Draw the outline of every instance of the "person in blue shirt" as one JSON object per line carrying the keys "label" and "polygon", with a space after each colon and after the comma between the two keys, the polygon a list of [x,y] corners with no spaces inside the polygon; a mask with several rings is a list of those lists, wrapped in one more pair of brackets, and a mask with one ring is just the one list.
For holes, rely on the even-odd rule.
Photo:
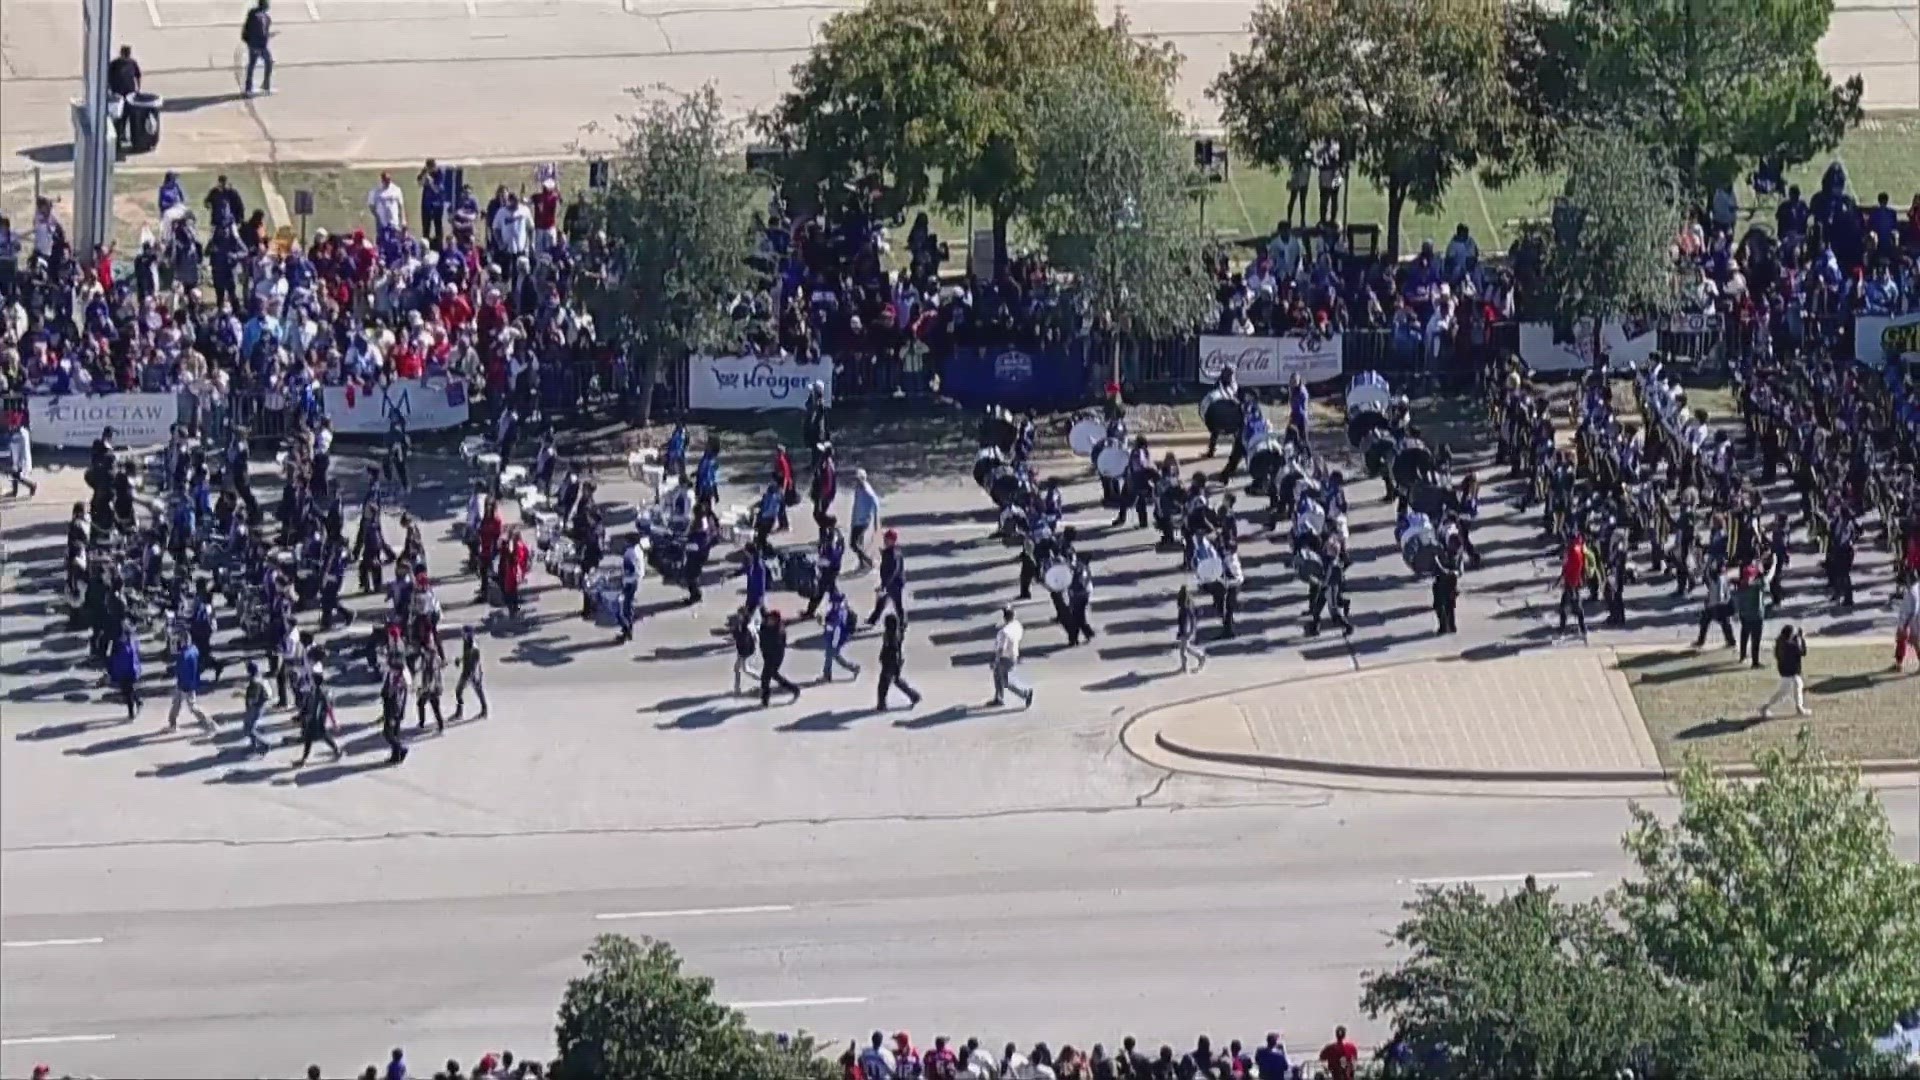
{"label": "person in blue shirt", "polygon": [[164,217],[167,211],[176,206],[184,205],[186,201],[186,194],[176,171],[169,170],[165,174],[157,196],[158,211]]}
{"label": "person in blue shirt", "polygon": [[770,481],[758,501],[756,510],[754,527],[755,541],[757,545],[766,545],[771,532],[776,528],[785,510],[784,494],[785,490],[778,480]]}
{"label": "person in blue shirt", "polygon": [[138,643],[130,627],[123,627],[113,641],[108,659],[108,673],[113,685],[121,692],[127,711],[127,719],[129,723],[136,718],[143,704],[137,685],[142,669]]}
{"label": "person in blue shirt", "polygon": [[1291,1066],[1284,1047],[1277,1032],[1269,1032],[1266,1036],[1265,1044],[1254,1053],[1255,1065],[1261,1077],[1285,1077],[1290,1075]]}
{"label": "person in blue shirt", "polygon": [[832,682],[836,665],[857,679],[861,670],[861,666],[845,659],[843,649],[852,636],[854,616],[845,597],[836,587],[832,588],[828,608],[823,621],[823,682]]}
{"label": "person in blue shirt", "polygon": [[1290,382],[1288,427],[1290,432],[1302,449],[1308,448],[1308,414],[1309,394],[1298,372],[1291,376]]}
{"label": "person in blue shirt", "polygon": [[720,443],[717,436],[710,436],[697,468],[695,487],[695,502],[712,506],[718,499],[718,457],[720,449]]}
{"label": "person in blue shirt", "polygon": [[420,185],[420,235],[429,244],[435,247],[440,246],[444,239],[444,221],[448,194],[442,189],[440,171],[434,159],[427,159],[417,178]]}
{"label": "person in blue shirt", "polygon": [[662,456],[662,463],[665,475],[674,477],[684,484],[686,479],[685,468],[689,437],[684,423],[676,423],[663,449]]}
{"label": "person in blue shirt", "polygon": [[870,532],[879,527],[881,508],[879,497],[873,487],[864,468],[856,468],[851,525],[852,529],[851,547],[859,565],[860,573],[870,571],[874,565],[873,559],[867,554],[865,542]]}
{"label": "person in blue shirt", "polygon": [[167,731],[177,731],[179,715],[183,707],[193,714],[204,729],[211,731],[214,727],[212,720],[197,703],[201,674],[201,654],[190,639],[177,654],[174,665],[175,685],[168,721]]}
{"label": "person in blue shirt", "polygon": [[746,590],[746,611],[757,612],[763,609],[770,586],[770,570],[766,561],[766,548],[764,543],[757,543],[749,549],[743,572]]}

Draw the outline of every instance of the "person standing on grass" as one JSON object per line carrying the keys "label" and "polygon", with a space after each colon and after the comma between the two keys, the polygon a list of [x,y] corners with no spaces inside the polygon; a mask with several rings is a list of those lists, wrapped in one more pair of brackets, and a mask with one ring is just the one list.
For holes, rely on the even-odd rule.
{"label": "person standing on grass", "polygon": [[1749,563],[1742,568],[1740,585],[1734,590],[1734,607],[1740,623],[1739,636],[1740,660],[1750,659],[1752,668],[1757,669],[1762,666],[1761,653],[1763,638],[1763,624],[1766,601],[1766,586],[1757,564]]}
{"label": "person standing on grass", "polygon": [[270,95],[272,91],[273,58],[270,49],[272,34],[269,0],[256,0],[255,7],[248,11],[243,24],[241,38],[247,52],[244,94],[251,97],[254,92],[254,75],[257,66],[262,70],[261,92]]}
{"label": "person standing on grass", "polygon": [[1772,707],[1791,699],[1799,716],[1811,716],[1811,710],[1805,705],[1804,692],[1803,665],[1807,650],[1804,635],[1794,624],[1787,624],[1776,640],[1774,650],[1775,664],[1780,677],[1779,683],[1774,693],[1760,709],[1760,719],[1770,719]]}

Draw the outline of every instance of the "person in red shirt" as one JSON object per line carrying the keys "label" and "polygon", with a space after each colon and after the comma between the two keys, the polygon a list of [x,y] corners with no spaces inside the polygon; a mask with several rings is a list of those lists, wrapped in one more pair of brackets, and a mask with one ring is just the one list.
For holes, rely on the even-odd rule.
{"label": "person in red shirt", "polygon": [[532,209],[536,234],[536,245],[538,250],[545,251],[553,247],[558,239],[557,218],[560,200],[555,179],[550,177],[542,181],[540,190],[529,199]]}
{"label": "person in red shirt", "polygon": [[775,480],[782,492],[782,499],[777,521],[777,530],[785,532],[790,528],[786,506],[799,501],[794,476],[794,469],[787,451],[784,445],[776,445],[773,469]]}
{"label": "person in red shirt", "polygon": [[1561,567],[1560,578],[1561,591],[1558,608],[1560,629],[1565,631],[1570,610],[1577,620],[1583,642],[1587,636],[1587,627],[1584,615],[1582,592],[1587,574],[1587,550],[1583,535],[1576,529],[1568,540]]}
{"label": "person in red shirt", "polygon": [[519,617],[519,592],[530,564],[530,553],[517,528],[510,531],[500,550],[499,572],[502,590],[509,616],[515,618]]}
{"label": "person in red shirt", "polygon": [[1347,1036],[1347,1030],[1343,1025],[1336,1027],[1334,1040],[1321,1049],[1319,1059],[1330,1080],[1354,1080],[1357,1070],[1358,1048]]}
{"label": "person in red shirt", "polygon": [[490,498],[486,502],[485,510],[479,526],[477,546],[478,558],[476,569],[479,590],[477,600],[486,604],[489,570],[494,565],[496,553],[504,528],[504,524],[496,502]]}

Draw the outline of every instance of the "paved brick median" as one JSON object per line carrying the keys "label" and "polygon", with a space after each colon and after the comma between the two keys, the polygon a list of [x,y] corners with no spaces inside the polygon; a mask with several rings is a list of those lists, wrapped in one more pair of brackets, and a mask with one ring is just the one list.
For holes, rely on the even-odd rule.
{"label": "paved brick median", "polygon": [[1622,677],[1610,667],[1606,652],[1593,650],[1479,662],[1448,661],[1418,662],[1233,693],[1165,709],[1157,719],[1162,740],[1172,749],[1346,767],[1356,772],[1401,771],[1437,774],[1633,774],[1658,770],[1661,764]]}

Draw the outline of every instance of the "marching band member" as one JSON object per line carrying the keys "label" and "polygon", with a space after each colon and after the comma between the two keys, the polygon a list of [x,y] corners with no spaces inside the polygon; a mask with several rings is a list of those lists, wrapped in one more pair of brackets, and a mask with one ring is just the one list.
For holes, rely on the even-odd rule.
{"label": "marching band member", "polygon": [[[1224,366],[1215,379],[1215,388],[1226,395],[1231,400],[1238,400],[1240,395],[1235,368],[1230,364]],[[1209,430],[1208,442],[1204,457],[1209,458],[1213,457],[1217,451],[1218,432]]]}
{"label": "marching band member", "polygon": [[1353,629],[1348,617],[1351,602],[1345,597],[1344,578],[1347,557],[1345,547],[1339,537],[1330,535],[1321,539],[1322,565],[1320,580],[1309,583],[1309,591],[1306,633],[1310,636],[1318,636],[1323,610],[1336,625],[1341,627],[1343,635],[1352,635]]}
{"label": "marching band member", "polygon": [[1153,501],[1155,474],[1146,437],[1136,435],[1131,449],[1124,478],[1124,497],[1112,525],[1117,528],[1124,525],[1130,508],[1135,513],[1137,529],[1147,527],[1149,504]]}
{"label": "marching band member", "polygon": [[1235,471],[1246,458],[1248,448],[1264,434],[1268,427],[1257,396],[1251,388],[1242,388],[1239,393],[1242,415],[1242,423],[1229,452],[1229,457],[1217,480],[1222,484],[1229,483]]}
{"label": "marching band member", "polygon": [[[617,643],[624,644],[631,641],[635,620],[635,604],[645,569],[645,557],[642,548],[640,535],[636,533],[629,538],[621,560],[621,592],[617,615],[618,632]],[[586,586],[583,579],[583,591]]]}
{"label": "marching band member", "polygon": [[1480,501],[1479,482],[1474,471],[1470,470],[1464,474],[1458,493],[1458,512],[1454,519],[1463,552],[1467,559],[1468,568],[1478,568],[1483,560],[1472,542],[1471,531],[1477,521]]}
{"label": "marching band member", "polygon": [[1179,658],[1181,674],[1186,674],[1190,670],[1203,670],[1208,658],[1205,650],[1195,643],[1198,619],[1188,584],[1181,584],[1176,595],[1176,652]]}
{"label": "marching band member", "polygon": [[1308,449],[1308,415],[1309,395],[1299,373],[1295,372],[1290,376],[1289,409],[1287,440],[1295,443],[1303,450]]}
{"label": "marching band member", "polygon": [[1432,585],[1432,604],[1437,623],[1436,634],[1458,633],[1456,613],[1461,569],[1459,560],[1450,545],[1443,545],[1436,560]]}
{"label": "marching band member", "polygon": [[697,467],[695,486],[695,496],[696,502],[712,506],[717,503],[719,478],[718,469],[718,459],[720,448],[720,441],[717,435],[710,435]]}

